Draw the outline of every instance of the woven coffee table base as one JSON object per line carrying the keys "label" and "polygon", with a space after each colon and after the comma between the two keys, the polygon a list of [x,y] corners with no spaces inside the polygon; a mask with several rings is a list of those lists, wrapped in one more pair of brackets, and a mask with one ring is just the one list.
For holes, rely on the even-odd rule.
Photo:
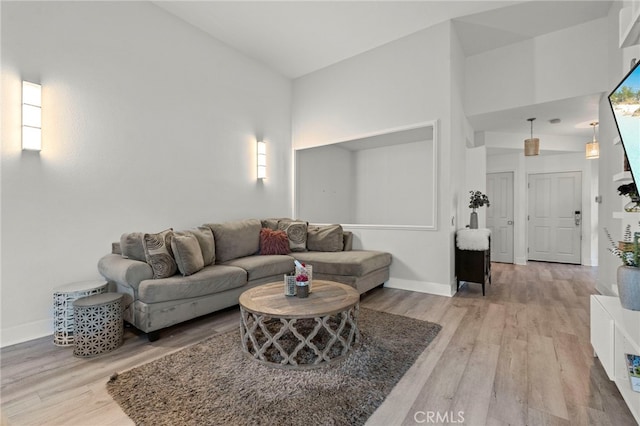
{"label": "woven coffee table base", "polygon": [[241,339],[244,352],[263,363],[274,366],[286,368],[309,368],[322,366],[345,356],[360,339],[357,323],[359,303],[344,311],[322,317],[295,319],[275,318],[250,312],[241,307]]}

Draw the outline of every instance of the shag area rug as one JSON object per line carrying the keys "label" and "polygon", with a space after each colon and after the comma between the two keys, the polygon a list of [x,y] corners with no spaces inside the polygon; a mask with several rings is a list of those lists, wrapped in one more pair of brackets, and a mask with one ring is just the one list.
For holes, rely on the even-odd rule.
{"label": "shag area rug", "polygon": [[303,370],[294,370],[271,367],[251,359],[242,351],[239,330],[217,335],[182,350],[128,371],[113,376],[107,384],[108,391],[132,420],[138,425],[363,425],[441,329],[440,325],[410,318],[361,308],[358,323],[361,335],[360,342],[348,356],[327,366]]}

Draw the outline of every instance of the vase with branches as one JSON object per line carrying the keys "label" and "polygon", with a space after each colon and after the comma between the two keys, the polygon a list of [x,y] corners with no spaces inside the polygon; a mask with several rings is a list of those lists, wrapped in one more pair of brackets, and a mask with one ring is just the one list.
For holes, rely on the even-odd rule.
{"label": "vase with branches", "polygon": [[470,218],[470,223],[469,227],[472,229],[478,229],[478,221],[476,209],[485,205],[489,208],[490,204],[488,197],[480,191],[469,191],[471,195],[470,196],[469,208],[471,208],[472,212]]}
{"label": "vase with branches", "polygon": [[626,225],[623,240],[616,243],[606,228],[604,229],[610,245],[609,251],[621,259],[622,265],[617,268],[617,280],[618,294],[622,308],[633,310],[640,311],[640,232],[632,233],[630,225]]}

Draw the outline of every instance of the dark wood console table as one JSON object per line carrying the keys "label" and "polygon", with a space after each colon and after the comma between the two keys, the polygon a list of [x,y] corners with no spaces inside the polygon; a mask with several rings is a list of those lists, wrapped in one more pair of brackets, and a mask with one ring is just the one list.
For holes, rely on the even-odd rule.
{"label": "dark wood console table", "polygon": [[475,283],[480,283],[482,286],[482,294],[485,295],[485,284],[487,281],[491,284],[490,236],[488,238],[489,248],[485,250],[462,250],[458,248],[457,234],[456,233],[455,250],[455,262],[456,284],[457,291],[460,285],[460,281]]}

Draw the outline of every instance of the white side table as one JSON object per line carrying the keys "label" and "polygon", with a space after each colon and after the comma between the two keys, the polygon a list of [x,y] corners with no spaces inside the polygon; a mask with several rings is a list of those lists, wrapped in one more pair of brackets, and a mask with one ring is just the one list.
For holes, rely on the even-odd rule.
{"label": "white side table", "polygon": [[88,281],[78,282],[57,287],[54,290],[53,298],[54,316],[54,344],[58,346],[70,346],[74,344],[74,315],[73,302],[82,297],[98,294],[106,293],[108,288],[107,282],[94,280],[95,281]]}

